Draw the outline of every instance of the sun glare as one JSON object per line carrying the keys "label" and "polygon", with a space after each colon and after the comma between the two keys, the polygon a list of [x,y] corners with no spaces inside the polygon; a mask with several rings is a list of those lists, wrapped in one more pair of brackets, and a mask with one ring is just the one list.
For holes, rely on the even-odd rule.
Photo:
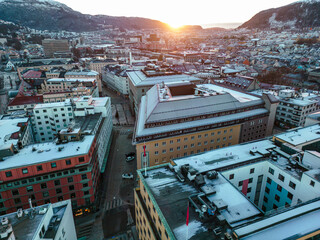
{"label": "sun glare", "polygon": [[170,23],[168,24],[172,27],[170,28],[177,29],[183,26],[183,24],[177,22],[175,23]]}

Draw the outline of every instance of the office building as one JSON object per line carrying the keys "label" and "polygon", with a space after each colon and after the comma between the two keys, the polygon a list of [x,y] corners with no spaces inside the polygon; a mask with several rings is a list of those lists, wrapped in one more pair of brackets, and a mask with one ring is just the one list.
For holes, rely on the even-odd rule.
{"label": "office building", "polygon": [[89,70],[81,70],[79,71],[69,71],[65,73],[64,78],[69,79],[87,79],[92,78],[96,79],[97,85],[98,85],[99,93],[101,93],[102,92],[101,77],[99,73],[95,71]]}
{"label": "office building", "polygon": [[108,87],[118,92],[123,95],[128,96],[129,92],[129,81],[127,73],[128,69],[127,71],[128,66],[126,65],[109,65],[104,68],[104,70],[102,74],[102,80],[107,86]]}
{"label": "office building", "polygon": [[138,170],[139,184],[135,191],[136,226],[140,239],[162,239],[166,240],[201,239],[257,239],[261,240],[278,239],[317,239],[320,235],[320,222],[316,219],[320,218],[320,187],[319,168],[320,156],[319,152],[298,152],[293,148],[284,148],[269,140],[262,140],[218,149],[197,155],[174,160],[167,164]]}
{"label": "office building", "polygon": [[69,45],[68,40],[60,39],[62,40],[50,39],[45,39],[41,41],[44,49],[45,57],[49,58],[54,57],[55,53],[70,53]]}
{"label": "office building", "polygon": [[137,160],[137,165],[138,169],[146,166],[158,165],[167,162],[171,159],[196,154],[203,152],[236,144],[263,138],[272,133],[273,126],[276,108],[278,103],[272,96],[266,95],[259,97],[211,84],[197,85],[183,82],[183,83],[158,84],[149,90],[146,95],[142,97],[136,124],[134,137],[133,141],[136,146]]}
{"label": "office building", "polygon": [[59,240],[64,239],[73,240],[77,239],[70,200],[69,200],[51,204],[51,203],[42,205],[37,207],[30,205],[29,208],[24,209],[20,209],[16,212],[7,214],[1,216],[1,239],[6,239],[10,240],[19,239],[29,240],[38,239]]}

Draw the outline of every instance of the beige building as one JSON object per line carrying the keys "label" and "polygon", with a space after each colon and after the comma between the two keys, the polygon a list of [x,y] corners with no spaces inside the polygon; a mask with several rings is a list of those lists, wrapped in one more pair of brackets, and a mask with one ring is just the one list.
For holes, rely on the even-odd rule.
{"label": "beige building", "polygon": [[[173,83],[165,85],[161,84],[156,85],[147,92],[146,96],[142,97],[134,135],[133,142],[136,146],[137,160],[137,168],[162,164],[168,162],[172,159],[196,154],[245,142],[263,138],[269,134],[272,130],[275,116],[274,112],[276,103],[270,102],[268,97],[261,98],[233,90],[217,86],[212,84],[196,85],[189,83]],[[146,150],[146,156],[144,156],[144,145]]]}
{"label": "beige building", "polygon": [[98,85],[99,93],[102,92],[101,77],[99,73],[95,71],[91,70],[80,70],[78,71],[69,71],[65,73],[64,77],[67,79],[83,79],[94,78],[96,81]]}
{"label": "beige building", "polygon": [[91,70],[98,72],[100,74],[102,74],[104,67],[111,64],[118,64],[118,62],[112,59],[106,59],[104,60],[93,60],[88,63],[88,68]]}

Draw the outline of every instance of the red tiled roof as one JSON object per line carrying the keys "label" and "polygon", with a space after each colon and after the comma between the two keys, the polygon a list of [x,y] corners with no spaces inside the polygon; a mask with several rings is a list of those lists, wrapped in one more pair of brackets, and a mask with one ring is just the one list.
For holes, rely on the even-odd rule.
{"label": "red tiled roof", "polygon": [[41,95],[37,96],[18,96],[13,99],[8,105],[9,106],[23,105],[30,104],[34,104],[43,103],[43,96]]}
{"label": "red tiled roof", "polygon": [[40,71],[29,70],[28,72],[24,73],[22,77],[25,78],[29,79],[36,78],[40,78],[42,74]]}

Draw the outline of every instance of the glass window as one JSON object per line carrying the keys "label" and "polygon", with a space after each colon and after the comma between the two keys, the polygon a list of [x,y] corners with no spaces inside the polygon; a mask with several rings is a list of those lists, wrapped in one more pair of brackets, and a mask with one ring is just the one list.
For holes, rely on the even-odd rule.
{"label": "glass window", "polygon": [[6,177],[11,177],[12,176],[12,172],[10,171],[6,171],[8,172],[5,172]]}
{"label": "glass window", "polygon": [[56,162],[52,162],[51,165],[52,168],[56,168],[57,167]]}
{"label": "glass window", "polygon": [[37,171],[42,171],[43,169],[42,165],[38,165],[37,167]]}
{"label": "glass window", "polygon": [[28,173],[28,169],[27,168],[23,168],[22,171],[23,174],[27,174]]}
{"label": "glass window", "polygon": [[67,159],[66,161],[66,165],[71,165],[71,159]]}

